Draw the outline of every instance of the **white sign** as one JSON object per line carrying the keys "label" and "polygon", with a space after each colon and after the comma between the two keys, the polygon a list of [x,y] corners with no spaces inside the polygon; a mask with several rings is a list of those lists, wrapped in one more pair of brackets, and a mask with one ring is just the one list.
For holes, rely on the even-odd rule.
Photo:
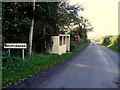
{"label": "white sign", "polygon": [[4,46],[4,48],[11,49],[26,49],[27,48],[27,44],[25,43],[5,43]]}

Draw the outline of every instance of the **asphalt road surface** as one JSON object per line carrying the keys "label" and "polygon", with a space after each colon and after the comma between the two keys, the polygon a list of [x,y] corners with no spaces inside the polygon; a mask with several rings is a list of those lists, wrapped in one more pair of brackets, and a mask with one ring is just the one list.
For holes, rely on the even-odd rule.
{"label": "asphalt road surface", "polygon": [[60,67],[56,68],[56,71],[54,72],[50,72],[53,74],[47,75],[50,77],[48,77],[41,82],[38,81],[42,78],[39,78],[40,75],[34,76],[34,79],[29,80],[29,79],[24,82],[20,83],[22,84],[17,85],[17,87],[22,87],[22,85],[25,89],[25,87],[44,88],[117,88],[118,86],[118,85],[114,83],[117,79],[118,81],[118,53],[109,49],[106,47],[98,44],[92,43],[89,45],[72,58],[62,66],[62,64]]}

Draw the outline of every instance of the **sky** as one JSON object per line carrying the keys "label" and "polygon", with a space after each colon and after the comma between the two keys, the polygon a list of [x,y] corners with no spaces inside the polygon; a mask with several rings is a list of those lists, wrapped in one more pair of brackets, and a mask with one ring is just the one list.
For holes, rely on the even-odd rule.
{"label": "sky", "polygon": [[97,38],[108,35],[117,35],[118,33],[118,4],[119,0],[69,0],[69,3],[72,5],[76,4],[83,5],[85,7],[84,11],[80,11],[79,14],[79,15],[83,16],[88,19],[89,19],[89,20],[92,24],[93,28],[94,26],[93,32],[89,32],[88,34],[88,38]]}

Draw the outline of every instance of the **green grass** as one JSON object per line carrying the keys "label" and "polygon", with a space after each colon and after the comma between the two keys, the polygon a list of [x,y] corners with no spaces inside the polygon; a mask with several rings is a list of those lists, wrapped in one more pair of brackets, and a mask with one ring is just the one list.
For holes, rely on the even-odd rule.
{"label": "green grass", "polygon": [[107,46],[107,47],[115,51],[120,52],[120,48],[119,48],[116,46],[112,44],[108,45]]}
{"label": "green grass", "polygon": [[103,43],[101,44],[115,51],[120,52],[120,48],[112,44],[105,44]]}
{"label": "green grass", "polygon": [[20,62],[14,62],[13,66],[10,66],[12,67],[6,69],[6,68],[3,67],[2,76],[2,86],[4,87],[8,86],[13,83],[17,83],[25,79],[30,76],[31,76],[36,73],[45,71],[47,69],[54,66],[54,65],[64,61],[67,58],[71,56],[78,51],[87,45],[89,44],[87,43],[82,45],[81,44],[80,48],[77,49],[72,52],[68,52],[64,54],[60,55],[55,54],[47,55],[43,54],[37,55],[26,57],[24,61],[21,60]]}

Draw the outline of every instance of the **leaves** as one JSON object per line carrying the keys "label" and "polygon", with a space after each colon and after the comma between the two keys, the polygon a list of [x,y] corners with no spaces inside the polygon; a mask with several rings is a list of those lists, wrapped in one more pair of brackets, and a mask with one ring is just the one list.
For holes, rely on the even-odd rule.
{"label": "leaves", "polygon": [[[3,10],[2,17],[3,20],[2,25],[3,23],[2,30],[2,34],[4,38],[4,42],[2,43],[9,42],[14,42],[12,43],[17,42],[27,42],[27,39],[23,39],[25,38],[29,38],[27,37],[29,32],[28,31],[30,27],[30,22],[31,24],[29,17],[26,17],[24,14],[25,11],[24,10],[28,11],[26,10],[29,8],[26,8],[30,6],[30,3],[26,3],[20,2],[22,3],[9,2],[5,2],[1,5],[3,5],[2,12]],[[29,9],[31,10],[30,7]]]}
{"label": "leaves", "polygon": [[[40,53],[40,52],[45,53],[49,53],[47,52],[51,49],[52,43],[52,41],[51,36],[56,35],[58,35],[61,31],[62,28],[63,32],[61,33],[65,33],[64,28],[66,26],[70,27],[70,24],[74,22],[74,23],[78,20],[78,16],[77,12],[80,10],[82,10],[80,5],[74,5],[72,6],[65,2],[37,2],[35,4],[35,12],[33,9],[32,3],[30,2],[24,3],[26,2],[5,2],[1,5],[3,5],[3,9],[2,7],[3,13],[3,28],[2,26],[4,41],[3,43],[8,42],[6,43],[10,42],[14,43],[15,42],[27,42],[28,44],[29,37],[28,37],[30,29],[31,23],[31,19],[34,18],[35,20],[34,30],[33,34],[33,48],[35,52]],[[61,5],[59,4],[61,3]]]}

